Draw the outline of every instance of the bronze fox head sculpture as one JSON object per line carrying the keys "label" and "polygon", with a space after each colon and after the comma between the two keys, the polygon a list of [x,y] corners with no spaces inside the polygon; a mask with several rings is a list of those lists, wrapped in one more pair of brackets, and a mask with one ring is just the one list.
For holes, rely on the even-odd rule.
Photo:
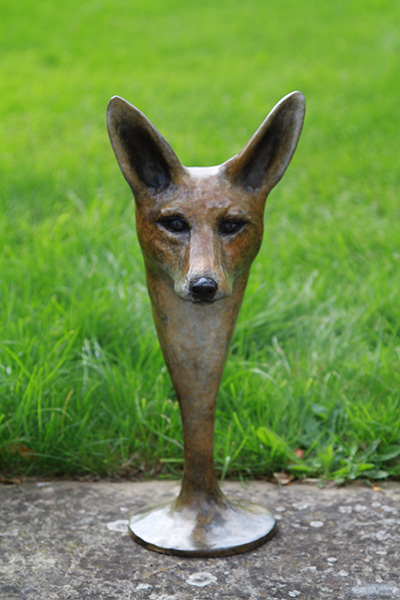
{"label": "bronze fox head sculpture", "polygon": [[[179,401],[183,424],[185,463],[181,494],[165,515],[165,532],[154,532],[151,516],[132,520],[131,533],[136,540],[160,551],[206,556],[231,552],[225,548],[217,552],[212,523],[220,530],[223,523],[237,523],[240,514],[240,527],[251,530],[252,548],[274,532],[274,521],[269,513],[265,515],[265,527],[261,537],[257,536],[258,521],[253,519],[252,511],[229,508],[218,487],[213,466],[213,441],[216,398],[231,338],[252,263],[260,247],[263,233],[263,216],[266,197],[283,175],[294,153],[301,131],[305,109],[304,96],[294,91],[279,102],[240,153],[218,166],[199,168],[184,167],[166,140],[140,111],[121,98],[115,97],[108,103],[107,122],[110,139],[120,167],[135,196],[137,231],[145,263],[147,283],[160,344]],[[190,521],[189,534],[169,549],[176,530],[182,531]],[[240,536],[232,542],[241,551],[251,547]],[[226,539],[234,539],[229,531]]]}

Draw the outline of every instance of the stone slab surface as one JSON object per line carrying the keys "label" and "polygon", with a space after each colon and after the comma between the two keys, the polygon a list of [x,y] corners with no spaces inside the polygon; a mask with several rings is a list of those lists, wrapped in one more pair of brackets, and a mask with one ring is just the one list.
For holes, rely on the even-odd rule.
{"label": "stone slab surface", "polygon": [[256,550],[237,556],[209,559],[182,558],[154,553],[134,543],[127,533],[127,524],[130,513],[156,501],[169,498],[177,493],[179,486],[175,482],[118,483],[100,482],[96,483],[62,482],[34,482],[21,485],[0,486],[0,600],[251,600],[256,599],[279,600],[373,600],[400,599],[400,484],[393,483],[382,486],[381,492],[362,485],[322,489],[306,484],[294,484],[285,487],[259,482],[250,483],[245,489],[240,483],[226,483],[221,487],[232,497],[244,497],[268,506],[277,517],[279,529],[276,537]]}

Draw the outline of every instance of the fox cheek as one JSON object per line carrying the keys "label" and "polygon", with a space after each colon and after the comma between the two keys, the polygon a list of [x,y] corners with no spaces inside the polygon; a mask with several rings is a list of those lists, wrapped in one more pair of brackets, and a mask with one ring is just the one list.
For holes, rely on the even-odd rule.
{"label": "fox cheek", "polygon": [[187,262],[185,259],[187,251],[184,245],[177,243],[172,246],[167,243],[163,243],[159,240],[157,244],[154,244],[150,250],[150,254],[153,265],[159,274],[167,275],[174,283],[175,290],[179,284],[185,269]]}
{"label": "fox cheek", "polygon": [[230,273],[233,280],[235,280],[241,275],[249,270],[251,265],[258,253],[262,242],[262,232],[257,235],[255,232],[251,240],[245,239],[239,244],[236,244],[226,248],[224,253],[225,259],[225,268],[226,272]]}

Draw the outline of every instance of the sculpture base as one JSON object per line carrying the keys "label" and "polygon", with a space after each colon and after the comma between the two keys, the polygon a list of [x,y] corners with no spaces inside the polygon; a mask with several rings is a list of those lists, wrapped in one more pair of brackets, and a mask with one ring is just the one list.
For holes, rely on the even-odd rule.
{"label": "sculpture base", "polygon": [[216,500],[212,498],[203,499],[188,506],[180,504],[179,499],[174,501],[157,505],[136,513],[129,522],[129,533],[134,540],[147,548],[161,553],[193,557],[211,557],[238,554],[260,546],[276,533],[276,522],[271,513],[261,505],[238,501],[229,501],[226,497],[222,496]]}

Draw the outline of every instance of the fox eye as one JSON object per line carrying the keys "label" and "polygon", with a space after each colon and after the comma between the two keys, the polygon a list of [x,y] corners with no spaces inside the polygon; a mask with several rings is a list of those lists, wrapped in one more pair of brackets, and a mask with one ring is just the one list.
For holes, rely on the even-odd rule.
{"label": "fox eye", "polygon": [[243,229],[245,227],[246,223],[243,221],[224,221],[220,223],[219,228],[219,232],[223,235],[233,235],[237,233]]}
{"label": "fox eye", "polygon": [[163,227],[169,231],[173,233],[183,233],[189,231],[189,226],[187,222],[183,218],[177,217],[168,217],[159,220],[158,223]]}

